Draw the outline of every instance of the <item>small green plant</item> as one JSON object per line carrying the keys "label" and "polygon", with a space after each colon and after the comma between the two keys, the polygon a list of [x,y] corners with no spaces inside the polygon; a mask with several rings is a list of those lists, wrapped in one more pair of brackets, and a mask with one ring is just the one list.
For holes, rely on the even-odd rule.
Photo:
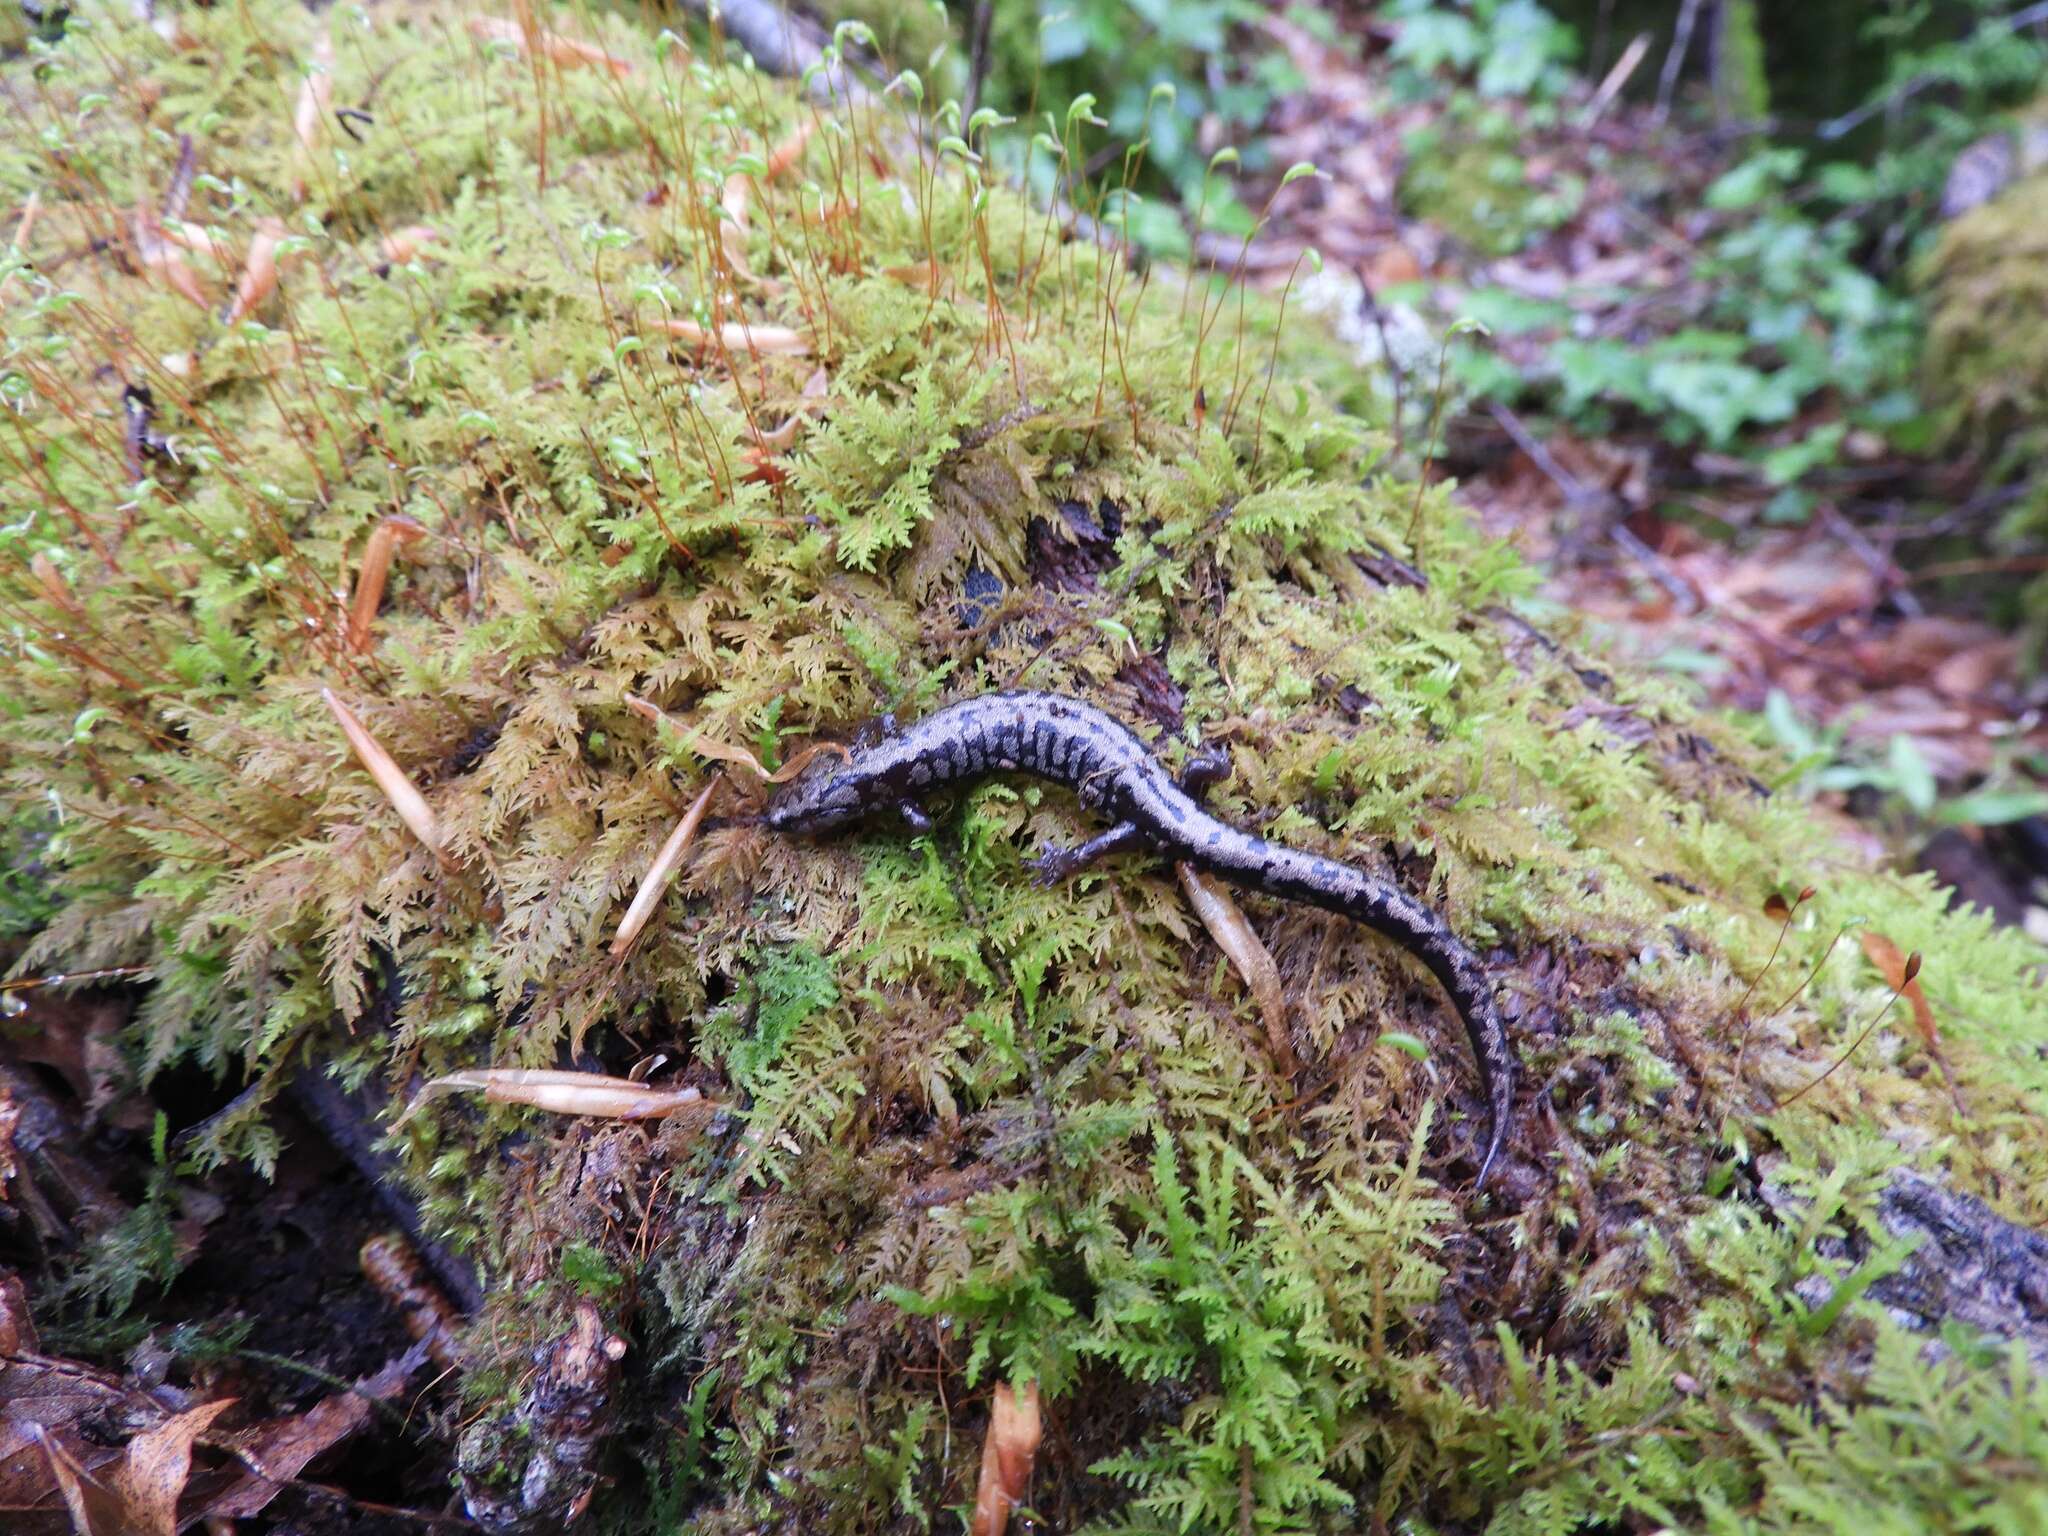
{"label": "small green plant", "polygon": [[1911,734],[1893,733],[1881,748],[1851,747],[1845,724],[1819,728],[1802,718],[1787,695],[1775,689],[1769,693],[1759,719],[1774,744],[1789,760],[1778,781],[1809,793],[1869,790],[1893,799],[1917,816],[1944,825],[2000,825],[2048,813],[2048,791],[2024,785],[2015,753],[1981,785],[1945,794],[1933,767]]}

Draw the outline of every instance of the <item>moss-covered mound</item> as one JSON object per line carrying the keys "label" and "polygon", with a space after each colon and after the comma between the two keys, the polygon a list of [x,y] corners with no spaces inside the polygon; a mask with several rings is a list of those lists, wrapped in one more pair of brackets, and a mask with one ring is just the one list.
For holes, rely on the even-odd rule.
{"label": "moss-covered mound", "polygon": [[[1967,170],[2005,184],[2002,190],[1950,224],[1927,259],[1925,274],[1932,300],[1925,357],[1930,391],[1943,416],[1948,445],[1977,457],[1992,480],[2018,487],[1998,530],[2003,546],[2032,556],[2048,542],[2048,477],[2040,469],[2048,450],[2048,101],[2033,106],[2013,132],[1984,142],[1970,151],[1976,165],[1959,168],[1955,180],[1968,180]],[[2037,653],[2048,634],[2048,580],[2030,584],[2026,604]]]}
{"label": "moss-covered mound", "polygon": [[[993,1384],[1039,1382],[1046,1424],[1033,1499],[1056,1529],[2026,1531],[2048,1520],[2048,1391],[2016,1345],[1954,1325],[1934,1339],[1877,1300],[1909,1260],[1878,1216],[1896,1169],[1915,1167],[2021,1224],[2048,1220],[2048,1087],[2034,949],[1917,881],[1872,871],[1663,684],[1610,674],[1516,613],[1530,573],[1377,463],[1374,435],[1295,382],[1268,309],[1140,272],[979,178],[956,119],[911,132],[908,85],[877,106],[825,106],[614,15],[479,20],[440,3],[320,11],[256,0],[133,23],[113,5],[6,69],[0,200],[38,207],[2,278],[0,767],[15,838],[39,839],[57,907],[24,967],[147,966],[128,1048],[142,1073],[196,1061],[255,1089],[172,1142],[183,1158],[271,1155],[262,1104],[298,1071],[407,1084],[450,1068],[665,1056],[722,1108],[664,1132],[437,1100],[398,1131],[433,1221],[476,1254],[492,1290],[469,1388],[484,1416],[585,1294],[632,1332],[602,1513],[624,1529],[921,1530],[970,1500]],[[803,848],[734,821],[708,833],[630,953],[606,949],[635,886],[715,763],[627,706],[645,696],[701,741],[777,760],[865,718],[1015,684],[1078,693],[1144,728],[1171,763],[1203,738],[1234,752],[1218,809],[1267,836],[1370,866],[1434,901],[1494,966],[1525,1069],[1509,1156],[1485,1197],[1469,1192],[1481,1103],[1456,1022],[1421,969],[1357,927],[1246,898],[1288,988],[1289,1061],[1164,868],[1124,859],[1066,889],[1035,888],[1024,861],[1090,830],[1068,794],[996,779],[958,797],[929,839],[886,829]],[[349,752],[326,689],[424,790],[439,851],[424,844]],[[349,612],[367,546],[389,518],[407,534],[367,630]],[[1890,991],[1855,926],[1923,959],[1924,1029]],[[523,1498],[517,1434],[471,1442],[470,1476]],[[1784,924],[1763,905],[1814,886]]]}

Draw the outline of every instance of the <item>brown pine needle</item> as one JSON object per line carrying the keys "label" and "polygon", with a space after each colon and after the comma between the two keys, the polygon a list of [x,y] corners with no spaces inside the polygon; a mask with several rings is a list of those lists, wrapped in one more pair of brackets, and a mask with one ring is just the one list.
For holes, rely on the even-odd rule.
{"label": "brown pine needle", "polygon": [[630,949],[645,926],[691,845],[717,792],[726,781],[722,773],[713,776],[696,798],[665,841],[640,884],[609,948],[610,955],[615,959],[623,957]]}
{"label": "brown pine needle", "polygon": [[810,353],[810,341],[800,333],[788,327],[769,325],[750,326],[742,322],[729,322],[713,327],[706,327],[688,319],[672,318],[662,322],[663,327],[671,336],[688,343],[701,346],[715,339],[728,350],[740,350],[752,353],[802,356]]}
{"label": "brown pine needle", "polygon": [[808,745],[780,769],[772,773],[763,768],[756,757],[743,749],[709,739],[677,722],[658,706],[638,696],[627,694],[623,699],[629,709],[649,721],[677,732],[689,749],[698,755],[744,770],[762,784],[781,784],[793,779],[823,752],[836,752],[844,759],[850,759],[850,750],[838,743],[821,742]]}
{"label": "brown pine needle", "polygon": [[998,1384],[994,1390],[991,1418],[984,1442],[975,1505],[969,1529],[970,1536],[1003,1536],[1010,1510],[1023,1502],[1042,1434],[1038,1383],[1028,1383],[1021,1394],[1013,1392],[1007,1383]]}
{"label": "brown pine needle", "polygon": [[397,1123],[402,1125],[429,1102],[459,1091],[482,1091],[489,1102],[522,1104],[551,1113],[628,1120],[660,1118],[706,1104],[698,1089],[651,1087],[626,1079],[591,1073],[550,1069],[472,1069],[446,1074],[427,1083],[407,1106]]}
{"label": "brown pine needle", "polygon": [[423,795],[385,749],[373,737],[354,714],[330,689],[322,688],[321,697],[341,727],[353,751],[408,828],[439,859],[445,860],[435,817]]}
{"label": "brown pine needle", "polygon": [[356,582],[345,637],[348,649],[359,653],[368,649],[370,630],[382,601],[394,552],[399,546],[413,543],[424,535],[425,529],[412,518],[395,514],[381,520],[368,539]]}
{"label": "brown pine needle", "polygon": [[1186,896],[1203,924],[1245,982],[1264,1017],[1270,1051],[1279,1070],[1290,1075],[1296,1065],[1288,1033],[1288,1016],[1284,989],[1274,960],[1245,915],[1221,885],[1183,860],[1175,866]]}

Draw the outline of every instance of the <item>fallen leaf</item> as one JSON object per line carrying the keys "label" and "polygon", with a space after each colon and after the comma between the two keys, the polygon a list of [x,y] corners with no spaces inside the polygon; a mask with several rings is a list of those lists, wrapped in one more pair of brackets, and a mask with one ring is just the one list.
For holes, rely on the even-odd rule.
{"label": "fallen leaf", "polygon": [[50,1479],[68,1514],[75,1536],[129,1536],[118,1495],[55,1434],[40,1425],[31,1425],[31,1434],[44,1456]]}
{"label": "fallen leaf", "polygon": [[131,1440],[111,1483],[125,1518],[122,1536],[177,1536],[176,1505],[190,1475],[193,1443],[235,1400],[220,1399],[191,1408]]}
{"label": "fallen leaf", "polygon": [[223,319],[224,326],[232,328],[252,313],[276,290],[279,270],[277,251],[286,234],[283,221],[271,216],[261,219],[251,240],[248,253],[235,295]]}
{"label": "fallen leaf", "polygon": [[[610,54],[599,46],[536,27],[533,31],[533,49],[561,67],[601,67],[621,78],[632,75],[634,67],[630,61]],[[516,20],[488,17],[472,17],[467,25],[472,35],[483,41],[507,43],[523,55],[530,51],[527,31]]]}
{"label": "fallen leaf", "polygon": [[426,1357],[425,1347],[417,1344],[374,1376],[324,1398],[303,1414],[268,1422],[234,1437],[232,1444],[245,1470],[241,1480],[205,1504],[202,1519],[246,1519],[258,1513],[315,1458],[369,1424],[377,1405],[397,1398]]}
{"label": "fallen leaf", "polygon": [[63,1512],[85,1505],[97,1507],[103,1480],[123,1455],[119,1447],[92,1444],[75,1429],[82,1420],[119,1425],[134,1412],[156,1413],[154,1405],[130,1392],[117,1378],[73,1361],[22,1351],[9,1351],[0,1361],[0,1526],[12,1536],[48,1531],[57,1536],[74,1527]]}
{"label": "fallen leaf", "polygon": [[569,1069],[466,1069],[437,1077],[420,1088],[399,1119],[401,1125],[427,1103],[457,1091],[482,1091],[489,1102],[522,1104],[552,1113],[632,1120],[659,1118],[694,1108],[708,1107],[699,1090],[650,1087],[621,1078]]}
{"label": "fallen leaf", "polygon": [[810,341],[800,333],[788,327],[769,325],[750,326],[741,322],[728,322],[710,329],[687,319],[668,319],[662,324],[670,335],[685,342],[701,345],[715,338],[726,349],[765,354],[809,355]]}

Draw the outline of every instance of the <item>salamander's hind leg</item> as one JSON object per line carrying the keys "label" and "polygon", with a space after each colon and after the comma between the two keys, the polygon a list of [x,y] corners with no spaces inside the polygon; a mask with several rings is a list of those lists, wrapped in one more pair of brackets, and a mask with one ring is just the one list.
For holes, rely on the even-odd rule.
{"label": "salamander's hind leg", "polygon": [[906,799],[897,803],[896,812],[905,827],[914,834],[929,834],[934,828],[935,824],[931,816],[916,802]]}
{"label": "salamander's hind leg", "polygon": [[1034,863],[1036,884],[1049,887],[1074,875],[1101,858],[1133,846],[1140,841],[1139,827],[1129,821],[1121,823],[1073,848],[1047,848]]}
{"label": "salamander's hind leg", "polygon": [[1220,748],[1205,748],[1191,753],[1184,762],[1180,777],[1180,785],[1184,792],[1198,804],[1204,803],[1209,790],[1230,777],[1233,768],[1227,750]]}

